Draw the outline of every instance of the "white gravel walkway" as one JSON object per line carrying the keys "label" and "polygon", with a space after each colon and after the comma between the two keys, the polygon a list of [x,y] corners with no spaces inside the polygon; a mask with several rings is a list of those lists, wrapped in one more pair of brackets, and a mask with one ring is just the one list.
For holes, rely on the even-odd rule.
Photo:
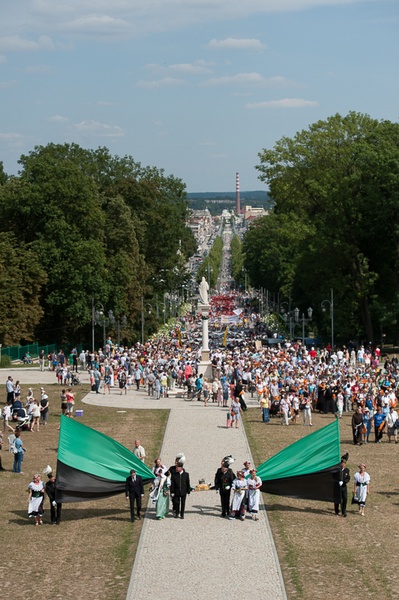
{"label": "white gravel walkway", "polygon": [[[157,522],[152,506],[147,510],[128,592],[127,600],[151,598],[161,598],[165,600],[201,599],[224,600],[228,597],[244,599],[258,597],[264,600],[284,600],[286,596],[277,556],[266,513],[262,504],[259,521],[246,520],[241,522],[221,518],[219,494],[214,491],[192,493],[187,499],[185,520],[170,518]],[[223,456],[232,454],[236,460],[233,470],[239,468],[251,456],[244,429],[226,429],[226,410],[211,404],[207,407],[196,401],[188,403],[178,399],[173,399],[161,456],[163,462],[168,466],[173,464],[177,453],[184,452],[186,456],[186,469],[190,474],[191,483],[193,488],[200,478],[213,483],[215,473]]]}

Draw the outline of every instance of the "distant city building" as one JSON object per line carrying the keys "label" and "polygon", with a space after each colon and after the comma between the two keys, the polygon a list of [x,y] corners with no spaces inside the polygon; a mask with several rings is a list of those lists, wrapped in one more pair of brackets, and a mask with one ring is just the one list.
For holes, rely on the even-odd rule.
{"label": "distant city building", "polygon": [[265,216],[269,214],[265,209],[261,207],[259,208],[246,205],[243,209],[242,212],[243,217],[247,221],[252,221],[261,217]]}

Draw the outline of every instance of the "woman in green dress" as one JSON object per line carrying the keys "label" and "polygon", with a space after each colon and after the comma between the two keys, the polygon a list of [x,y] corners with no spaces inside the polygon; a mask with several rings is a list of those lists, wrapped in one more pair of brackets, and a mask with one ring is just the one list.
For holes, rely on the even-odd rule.
{"label": "woman in green dress", "polygon": [[163,469],[159,468],[156,473],[156,478],[154,481],[152,490],[150,494],[152,501],[155,505],[156,509],[156,519],[162,519],[168,514],[170,506],[170,472],[163,473]]}

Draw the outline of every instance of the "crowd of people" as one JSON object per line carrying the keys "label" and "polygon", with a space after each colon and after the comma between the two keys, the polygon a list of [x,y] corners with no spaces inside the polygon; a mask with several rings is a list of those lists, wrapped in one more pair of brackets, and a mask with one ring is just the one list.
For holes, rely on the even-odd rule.
{"label": "crowd of people", "polygon": [[[214,404],[227,410],[227,427],[237,428],[249,394],[257,401],[263,423],[267,426],[272,415],[278,415],[283,426],[292,426],[302,422],[304,426],[313,426],[312,416],[314,412],[334,414],[336,418],[342,418],[344,413],[350,413],[354,445],[368,443],[373,428],[375,443],[381,443],[385,431],[388,441],[398,442],[399,419],[396,409],[399,372],[397,357],[382,359],[380,348],[362,345],[357,349],[353,344],[340,348],[309,349],[299,341],[261,345],[257,339],[257,327],[263,328],[259,314],[253,313],[246,316],[252,327],[231,344],[226,336],[223,342],[211,347],[210,357],[212,376],[207,379],[198,372],[201,359],[201,340],[198,334],[199,324],[191,319],[190,326],[169,332],[169,336],[155,337],[145,344],[138,343],[129,348],[115,345],[109,337],[105,346],[97,352],[82,351],[80,355],[75,347],[69,358],[73,372],[84,369],[88,371],[93,392],[110,394],[112,388],[117,388],[121,394],[133,389],[157,398],[166,397],[177,388],[189,396],[203,402],[204,407]],[[19,382],[9,376],[6,383],[6,404],[2,411],[3,432],[15,430],[15,443],[14,472],[21,473],[23,455],[26,450],[21,439],[22,424],[33,432],[47,425],[49,409],[48,395],[42,387],[39,398],[34,398],[31,388],[23,406]],[[240,517],[244,506],[256,514],[256,492],[261,486],[255,471],[242,475],[242,469],[232,478],[231,468],[222,465],[219,471],[217,487],[221,495],[223,517],[228,514]],[[162,467],[156,474],[153,497],[160,502],[159,515],[165,512],[167,495],[173,493],[173,472]],[[49,357],[49,367],[56,373],[58,384],[65,385],[71,372],[65,353],[61,350]],[[71,388],[64,387],[60,395],[62,414],[72,417],[74,408],[74,395]],[[141,461],[146,458],[140,441],[136,440],[134,452]],[[230,489],[234,494],[228,511],[225,497],[230,497]],[[214,314],[224,310],[220,300]],[[248,500],[240,504],[239,499],[244,496]],[[175,512],[181,515],[181,504]]]}

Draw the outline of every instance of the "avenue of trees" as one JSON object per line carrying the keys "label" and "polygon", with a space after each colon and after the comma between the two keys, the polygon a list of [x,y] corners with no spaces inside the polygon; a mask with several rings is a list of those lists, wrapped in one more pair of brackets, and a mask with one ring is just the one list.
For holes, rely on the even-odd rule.
{"label": "avenue of trees", "polygon": [[352,339],[381,342],[383,338],[396,340],[399,305],[399,282],[398,278],[399,256],[399,123],[375,120],[366,115],[351,112],[345,117],[336,115],[312,125],[292,138],[283,137],[271,150],[264,149],[259,155],[260,161],[258,168],[261,180],[268,184],[275,207],[270,215],[256,221],[246,234],[243,245],[245,266],[254,287],[267,289],[281,300],[289,300],[302,311],[313,306],[314,327],[328,337],[330,324],[330,314],[321,312],[321,301],[330,298],[330,288],[334,293],[334,318],[338,344]]}
{"label": "avenue of trees", "polygon": [[208,255],[205,257],[198,270],[196,280],[199,284],[203,276],[208,281],[210,288],[214,288],[216,286],[222,264],[223,250],[223,241],[221,236],[217,236],[214,241]]}
{"label": "avenue of trees", "polygon": [[165,293],[177,291],[186,281],[185,262],[196,250],[195,238],[185,224],[188,209],[185,187],[182,181],[154,167],[143,167],[130,157],[111,156],[108,149],[86,150],[74,144],[39,146],[21,159],[19,176],[7,177],[0,162],[0,344],[9,345],[35,340],[42,342],[89,341],[92,318],[92,298],[96,308],[103,307],[106,316],[111,309],[117,321],[123,321],[122,337],[130,341],[138,338],[143,301],[161,302]]}

